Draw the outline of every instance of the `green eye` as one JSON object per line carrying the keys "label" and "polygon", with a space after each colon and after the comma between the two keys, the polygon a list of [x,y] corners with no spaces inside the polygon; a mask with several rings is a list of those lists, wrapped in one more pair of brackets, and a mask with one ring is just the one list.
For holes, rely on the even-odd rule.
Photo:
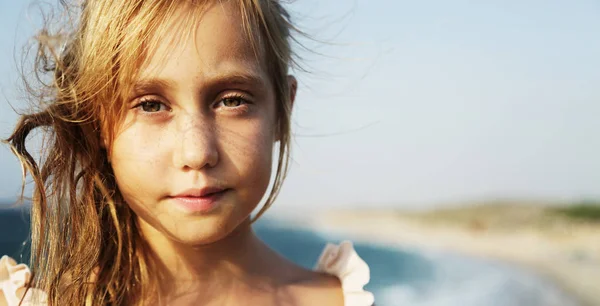
{"label": "green eye", "polygon": [[225,98],[222,100],[222,104],[227,107],[238,107],[244,103],[243,99],[239,97],[231,97],[229,98]]}
{"label": "green eye", "polygon": [[166,108],[164,104],[160,102],[156,101],[148,101],[140,103],[139,107],[145,112],[158,112],[165,108]]}

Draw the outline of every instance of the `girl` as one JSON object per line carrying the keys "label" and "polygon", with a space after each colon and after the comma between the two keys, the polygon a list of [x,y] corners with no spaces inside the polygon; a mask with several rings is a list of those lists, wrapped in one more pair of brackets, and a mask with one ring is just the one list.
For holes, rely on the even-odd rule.
{"label": "girl", "polygon": [[[66,11],[80,15],[69,34],[51,35],[45,30],[39,37],[39,50],[36,61],[37,80],[46,81],[37,95],[40,111],[23,116],[7,141],[35,182],[32,210],[32,238],[31,271],[6,257],[0,261],[0,305],[34,304],[73,305],[372,305],[374,296],[362,290],[369,277],[368,267],[354,252],[350,243],[327,246],[313,271],[299,267],[274,252],[253,233],[251,225],[273,202],[287,172],[290,140],[290,116],[298,82],[287,72],[293,61],[290,45],[291,20],[278,0],[185,0],[88,0],[77,6],[65,6]],[[39,166],[25,148],[27,135],[38,126],[50,133]],[[273,146],[277,147],[275,180],[263,206],[252,220],[251,216],[270,185]]]}

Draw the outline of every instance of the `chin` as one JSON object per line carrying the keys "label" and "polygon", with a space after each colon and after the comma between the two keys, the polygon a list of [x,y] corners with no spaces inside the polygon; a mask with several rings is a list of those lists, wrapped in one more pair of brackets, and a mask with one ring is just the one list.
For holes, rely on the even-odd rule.
{"label": "chin", "polygon": [[189,246],[199,246],[211,244],[228,237],[238,229],[240,225],[249,220],[252,211],[256,205],[249,205],[255,201],[242,201],[231,194],[220,200],[220,204],[208,211],[191,211],[181,208],[170,201],[158,202],[153,206],[137,205],[142,201],[132,201],[130,206],[138,216],[139,224],[144,235],[153,240],[150,236],[166,243],[170,240],[174,242]]}
{"label": "chin", "polygon": [[211,244],[224,239],[233,234],[240,225],[249,217],[237,216],[234,214],[228,214],[214,213],[216,214],[189,217],[173,222],[173,219],[169,220],[163,224],[163,230],[169,238],[183,244],[191,246],[199,246]]}
{"label": "chin", "polygon": [[184,231],[180,230],[176,231],[172,236],[179,242],[186,245],[191,246],[199,246],[211,244],[218,241],[222,240],[230,235],[235,229],[235,227],[227,226],[218,226],[214,225],[211,227],[201,227],[203,228],[191,227]]}

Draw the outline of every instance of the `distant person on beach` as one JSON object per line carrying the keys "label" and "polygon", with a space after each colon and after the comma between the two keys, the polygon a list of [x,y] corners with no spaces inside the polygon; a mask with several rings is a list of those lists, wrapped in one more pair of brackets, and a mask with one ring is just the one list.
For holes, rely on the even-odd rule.
{"label": "distant person on beach", "polygon": [[[60,13],[66,25],[58,32],[54,22],[36,35],[35,77],[27,80],[36,111],[23,115],[7,142],[35,183],[31,215],[32,245],[30,267],[3,256],[0,264],[0,305],[314,305],[365,306],[374,304],[373,295],[362,288],[369,280],[369,269],[349,242],[327,245],[313,270],[304,269],[279,255],[256,236],[251,225],[273,204],[287,173],[291,139],[290,118],[298,83],[288,72],[296,61],[290,46],[296,29],[280,0],[250,0],[198,1],[88,0],[62,4]],[[38,163],[26,148],[27,136],[38,127],[48,134]],[[272,187],[270,183],[274,157],[276,166]]]}

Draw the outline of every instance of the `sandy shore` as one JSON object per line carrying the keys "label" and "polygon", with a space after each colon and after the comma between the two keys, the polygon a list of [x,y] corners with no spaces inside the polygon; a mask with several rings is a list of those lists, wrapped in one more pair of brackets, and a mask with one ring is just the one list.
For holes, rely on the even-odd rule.
{"label": "sandy shore", "polygon": [[542,207],[502,206],[500,207],[466,208],[424,213],[402,213],[395,211],[333,211],[318,215],[303,225],[331,232],[337,232],[352,236],[355,239],[389,245],[399,245],[456,252],[467,255],[501,260],[521,265],[553,281],[567,293],[579,299],[584,306],[600,306],[600,224],[577,222],[548,215]]}

